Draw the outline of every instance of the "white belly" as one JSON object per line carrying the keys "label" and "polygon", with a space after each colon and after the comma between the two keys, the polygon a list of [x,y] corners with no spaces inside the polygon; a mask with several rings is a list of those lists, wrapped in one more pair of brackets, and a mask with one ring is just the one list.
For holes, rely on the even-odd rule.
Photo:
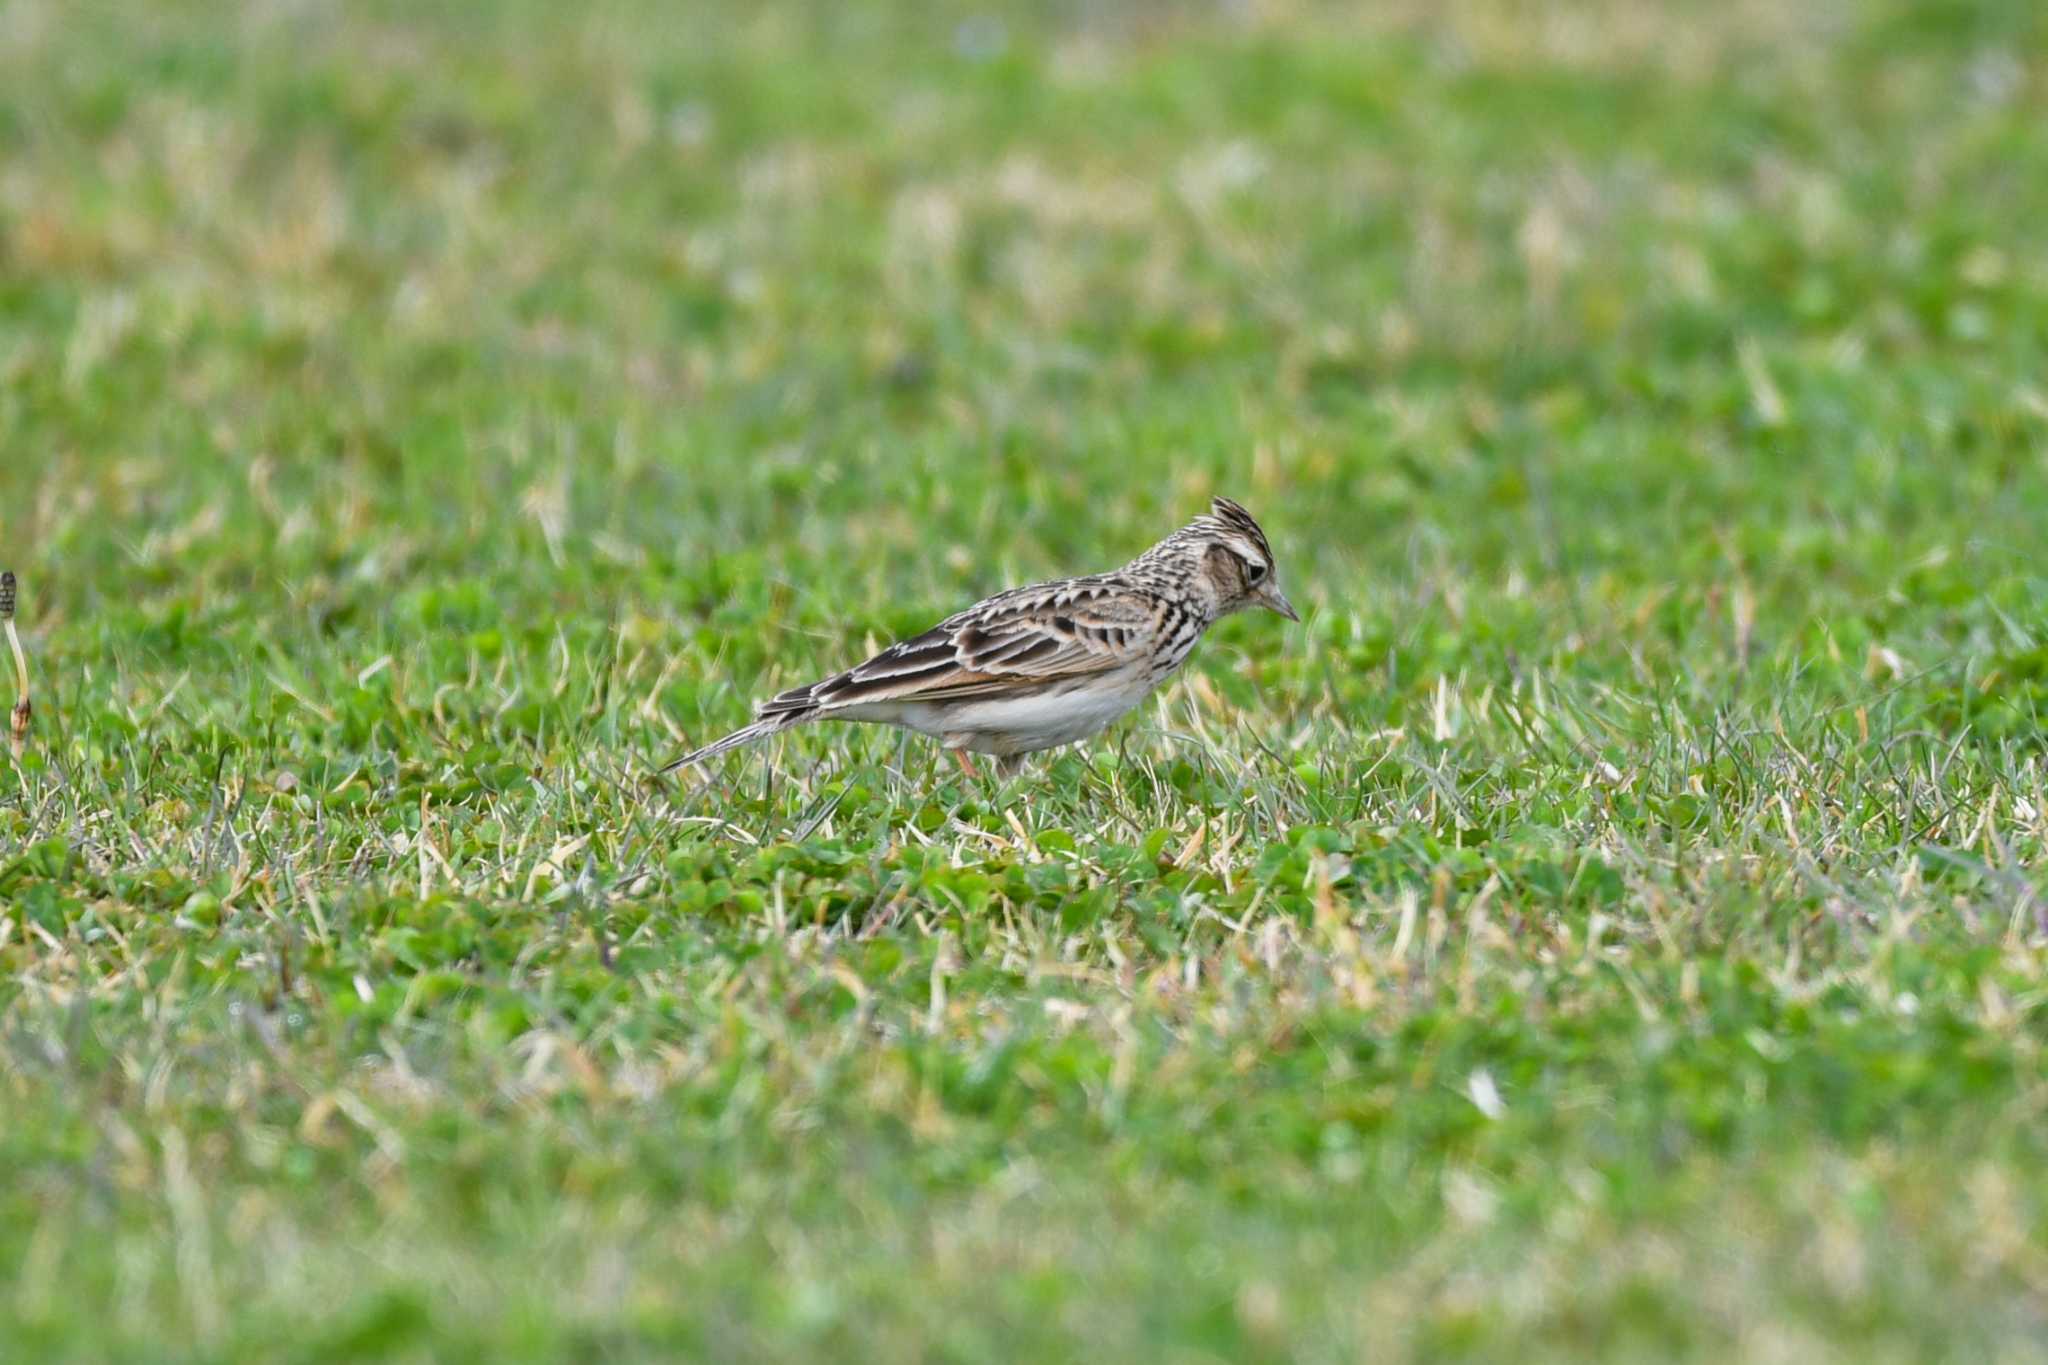
{"label": "white belly", "polygon": [[899,725],[938,738],[952,747],[1005,757],[1065,745],[1094,736],[1134,707],[1152,691],[1155,681],[1141,674],[1125,679],[1097,677],[1070,685],[1064,690],[1035,692],[1014,696],[952,703],[896,702],[849,708],[841,715]]}

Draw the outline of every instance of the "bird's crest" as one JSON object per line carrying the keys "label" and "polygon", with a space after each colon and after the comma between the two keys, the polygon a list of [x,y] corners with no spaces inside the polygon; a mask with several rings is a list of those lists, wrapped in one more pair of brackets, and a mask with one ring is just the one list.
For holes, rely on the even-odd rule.
{"label": "bird's crest", "polygon": [[1141,556],[1137,563],[1152,563],[1174,558],[1210,543],[1235,541],[1264,559],[1269,567],[1274,563],[1270,546],[1262,529],[1249,513],[1239,503],[1220,496],[1213,499],[1211,511],[1197,517]]}
{"label": "bird's crest", "polygon": [[1268,564],[1274,563],[1272,551],[1263,530],[1245,508],[1231,499],[1219,496],[1212,499],[1212,511],[1207,517],[1197,518],[1198,522],[1210,522],[1221,532],[1242,536],[1257,548]]}

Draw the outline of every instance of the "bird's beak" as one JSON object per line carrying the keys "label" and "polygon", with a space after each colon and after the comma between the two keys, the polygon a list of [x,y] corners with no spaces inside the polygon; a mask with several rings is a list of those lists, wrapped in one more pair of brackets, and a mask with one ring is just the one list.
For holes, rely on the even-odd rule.
{"label": "bird's beak", "polygon": [[1290,602],[1277,586],[1269,584],[1260,594],[1261,603],[1290,621],[1299,622],[1300,618]]}

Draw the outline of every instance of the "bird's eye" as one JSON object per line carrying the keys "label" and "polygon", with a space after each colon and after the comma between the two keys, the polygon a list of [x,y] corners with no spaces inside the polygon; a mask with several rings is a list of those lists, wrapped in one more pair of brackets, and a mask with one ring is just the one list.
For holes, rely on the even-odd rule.
{"label": "bird's eye", "polygon": [[1248,583],[1258,583],[1265,577],[1268,570],[1265,564],[1257,562],[1247,562],[1245,576]]}

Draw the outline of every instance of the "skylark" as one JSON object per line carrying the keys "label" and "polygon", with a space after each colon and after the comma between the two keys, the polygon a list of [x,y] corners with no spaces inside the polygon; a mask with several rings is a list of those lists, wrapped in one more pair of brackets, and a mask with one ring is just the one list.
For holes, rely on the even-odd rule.
{"label": "skylark", "polygon": [[746,743],[816,719],[878,722],[908,728],[940,740],[971,776],[970,752],[991,755],[1004,775],[1013,772],[1027,754],[1090,738],[1130,710],[1180,667],[1208,627],[1226,615],[1261,605],[1295,622],[1300,619],[1278,585],[1274,557],[1262,529],[1242,506],[1219,496],[1208,515],[1200,516],[1118,570],[1011,589],[983,601],[833,677],[783,692],[760,705],[754,723],[667,763],[662,772],[711,759]]}

